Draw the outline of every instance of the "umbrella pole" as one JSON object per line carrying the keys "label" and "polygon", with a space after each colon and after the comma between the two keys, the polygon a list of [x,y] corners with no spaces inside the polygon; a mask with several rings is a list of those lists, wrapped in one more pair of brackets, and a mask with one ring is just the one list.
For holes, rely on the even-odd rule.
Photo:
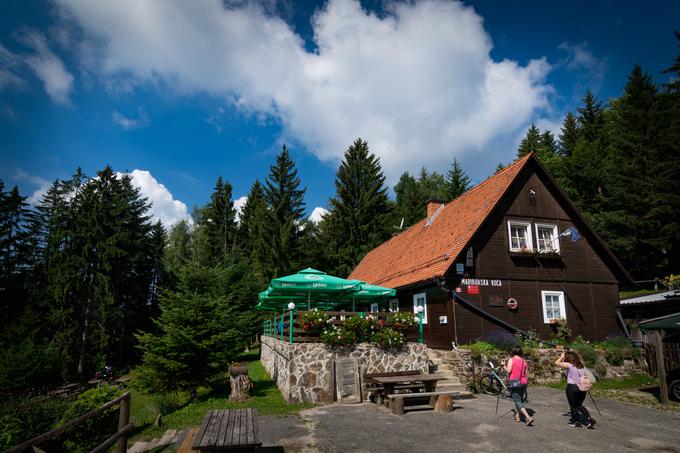
{"label": "umbrella pole", "polygon": [[352,311],[355,312],[356,312],[355,300],[356,299],[352,298]]}
{"label": "umbrella pole", "polygon": [[310,297],[311,299],[311,292],[308,292],[308,310],[312,309],[311,308]]}

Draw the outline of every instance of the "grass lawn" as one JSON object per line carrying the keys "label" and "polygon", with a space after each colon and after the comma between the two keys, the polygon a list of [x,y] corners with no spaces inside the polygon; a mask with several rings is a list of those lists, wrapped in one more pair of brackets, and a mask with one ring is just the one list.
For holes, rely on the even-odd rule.
{"label": "grass lawn", "polygon": [[[591,394],[595,397],[611,399],[618,401],[636,404],[660,410],[672,412],[680,412],[680,403],[671,401],[668,405],[661,405],[659,398],[659,382],[657,378],[653,378],[646,374],[635,374],[628,377],[616,379],[611,378],[599,379],[592,389]],[[559,382],[544,384],[548,387],[559,389],[564,389],[566,384],[564,380]]]}
{"label": "grass lawn", "polygon": [[[228,402],[229,390],[228,382],[222,387],[213,390],[201,389],[197,402],[189,403],[188,395],[184,394],[176,395],[172,404],[179,407],[163,416],[160,428],[153,426],[157,413],[155,397],[132,391],[131,420],[136,427],[130,445],[139,439],[149,439],[160,436],[168,429],[180,429],[199,426],[207,411],[213,409],[244,408],[255,408],[260,415],[266,415],[285,414],[314,406],[312,404],[302,403],[289,404],[283,398],[275,383],[271,379],[258,359],[258,351],[254,350],[241,357],[242,362],[249,362],[249,375],[253,384],[253,395],[247,401],[240,403],[234,403]],[[225,380],[228,380],[225,369]]]}

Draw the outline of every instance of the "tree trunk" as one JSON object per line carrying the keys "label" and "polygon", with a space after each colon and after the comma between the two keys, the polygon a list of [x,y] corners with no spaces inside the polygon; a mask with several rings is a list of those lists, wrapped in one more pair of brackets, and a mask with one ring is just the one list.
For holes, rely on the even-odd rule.
{"label": "tree trunk", "polygon": [[252,383],[249,378],[248,374],[241,374],[234,376],[230,374],[230,384],[231,390],[229,398],[230,401],[242,401],[248,399],[250,396],[250,391],[252,388]]}

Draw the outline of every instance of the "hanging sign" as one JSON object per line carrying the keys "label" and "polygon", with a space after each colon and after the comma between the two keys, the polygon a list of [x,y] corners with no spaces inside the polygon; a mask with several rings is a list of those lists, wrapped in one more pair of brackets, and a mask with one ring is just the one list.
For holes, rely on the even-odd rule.
{"label": "hanging sign", "polygon": [[459,275],[463,275],[464,273],[464,264],[462,263],[456,263],[456,273]]}
{"label": "hanging sign", "polygon": [[516,310],[518,307],[518,302],[513,298],[509,298],[507,302],[507,308],[510,310]]}
{"label": "hanging sign", "polygon": [[469,285],[467,288],[467,294],[479,294],[480,292],[479,286],[477,285]]}

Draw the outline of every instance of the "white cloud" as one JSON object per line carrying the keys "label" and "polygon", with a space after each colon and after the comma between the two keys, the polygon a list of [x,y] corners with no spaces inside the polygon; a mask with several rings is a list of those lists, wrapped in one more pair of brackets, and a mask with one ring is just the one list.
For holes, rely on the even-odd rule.
{"label": "white cloud", "polygon": [[150,125],[150,120],[147,113],[144,108],[140,106],[138,109],[138,119],[130,118],[126,117],[120,113],[116,109],[112,114],[112,120],[126,130],[139,129],[147,127]]}
{"label": "white cloud", "polygon": [[322,207],[315,207],[312,213],[309,217],[309,220],[316,224],[320,222],[323,218],[329,211],[326,209]]}
{"label": "white cloud", "polygon": [[156,180],[149,171],[136,169],[129,173],[133,185],[139,188],[142,196],[147,198],[152,204],[150,212],[154,220],[160,220],[164,226],[169,227],[183,219],[192,224],[192,219],[188,213],[186,204],[178,200],[175,200],[169,190],[161,183]]}
{"label": "white cloud", "polygon": [[575,44],[571,44],[567,42],[563,42],[557,47],[568,55],[557,63],[558,66],[562,66],[578,74],[580,79],[577,85],[578,92],[578,96],[584,95],[581,91],[589,89],[593,91],[597,92],[601,86],[608,69],[608,59],[605,57],[599,58],[594,55],[586,42]]}
{"label": "white cloud", "polygon": [[74,77],[66,68],[61,59],[51,51],[43,34],[37,31],[30,30],[19,35],[19,40],[25,45],[33,50],[33,53],[25,55],[24,60],[27,65],[32,69],[35,74],[43,83],[44,88],[47,93],[54,102],[66,105],[70,104],[69,96],[72,90]]}
{"label": "white cloud", "polygon": [[23,87],[24,82],[15,72],[20,62],[18,56],[10,51],[0,43],[0,90],[10,86],[19,87]]}
{"label": "white cloud", "polygon": [[346,148],[357,136],[366,139],[392,183],[402,171],[448,166],[454,156],[483,149],[498,137],[515,134],[546,104],[550,89],[544,80],[551,67],[545,59],[536,59],[523,66],[511,60],[495,61],[490,56],[492,45],[479,14],[462,3],[435,0],[386,4],[387,14],[380,16],[364,11],[356,0],[331,0],[312,18],[316,51],[308,51],[301,39],[283,20],[265,12],[260,6],[235,2],[239,6],[226,6],[222,1],[182,2],[121,0],[114,2],[93,2],[86,0],[56,0],[64,15],[80,24],[85,33],[83,63],[106,83],[118,83],[125,86],[144,84],[181,94],[205,93],[229,101],[245,112],[274,116],[283,124],[286,139],[299,141],[322,160],[337,162]]}
{"label": "white cloud", "polygon": [[235,217],[237,222],[241,221],[240,220],[240,215],[242,214],[243,208],[247,201],[247,196],[241,196],[241,197],[233,201],[233,206],[236,211],[236,215]]}
{"label": "white cloud", "polygon": [[18,168],[13,178],[18,181],[27,182],[38,186],[27,199],[28,203],[35,206],[40,203],[41,199],[48,191],[51,185],[49,181],[39,176],[29,174],[21,169]]}

